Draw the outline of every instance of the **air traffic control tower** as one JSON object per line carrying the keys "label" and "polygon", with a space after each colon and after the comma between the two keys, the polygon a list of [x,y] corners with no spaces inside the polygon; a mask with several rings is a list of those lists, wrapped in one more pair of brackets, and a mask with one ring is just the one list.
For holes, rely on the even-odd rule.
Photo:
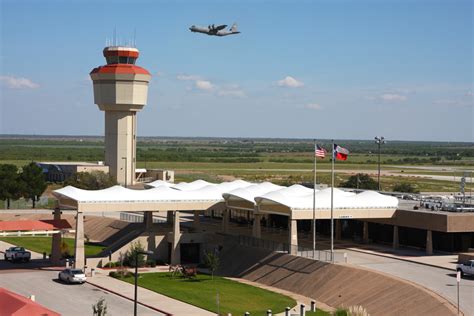
{"label": "air traffic control tower", "polygon": [[135,183],[136,156],[136,144],[137,112],[141,110],[147,102],[148,86],[151,76],[147,70],[135,65],[139,52],[137,48],[117,46],[110,46],[103,49],[103,54],[108,64],[93,69],[90,74],[93,81],[94,95],[94,103],[98,105],[99,109],[105,112],[105,163],[109,168],[109,173],[116,178],[118,183],[127,186]]}

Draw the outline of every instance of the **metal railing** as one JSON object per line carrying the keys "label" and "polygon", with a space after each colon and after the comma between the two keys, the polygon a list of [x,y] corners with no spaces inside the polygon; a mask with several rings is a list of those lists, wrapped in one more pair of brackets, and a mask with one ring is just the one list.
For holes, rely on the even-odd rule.
{"label": "metal railing", "polygon": [[[142,214],[128,213],[124,212],[120,212],[120,220],[127,222],[134,223],[143,223],[144,221],[144,215]],[[166,220],[161,219],[157,217],[153,217],[153,223],[166,223]]]}
{"label": "metal railing", "polygon": [[326,262],[347,262],[347,253],[334,252],[334,258],[329,250],[316,250],[314,251],[310,248],[298,245],[290,245],[286,243],[279,242],[271,240],[262,239],[250,236],[238,235],[238,244],[242,246],[258,248],[269,250],[275,252],[283,252],[302,257],[315,260]]}

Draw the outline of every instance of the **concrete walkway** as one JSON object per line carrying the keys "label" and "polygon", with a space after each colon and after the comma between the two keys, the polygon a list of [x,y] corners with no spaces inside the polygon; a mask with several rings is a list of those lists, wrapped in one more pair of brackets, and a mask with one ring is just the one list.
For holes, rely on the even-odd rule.
{"label": "concrete walkway", "polygon": [[[138,302],[143,305],[161,312],[162,315],[182,315],[205,316],[210,316],[215,314],[206,310],[197,307],[171,298],[166,296],[138,286]],[[134,285],[116,279],[108,276],[103,272],[99,270],[94,277],[88,278],[87,282],[100,288],[129,299],[134,300]]]}

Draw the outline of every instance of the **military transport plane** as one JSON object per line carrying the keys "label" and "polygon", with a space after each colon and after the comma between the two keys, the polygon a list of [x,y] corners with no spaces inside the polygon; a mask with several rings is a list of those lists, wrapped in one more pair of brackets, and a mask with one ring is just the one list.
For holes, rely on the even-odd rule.
{"label": "military transport plane", "polygon": [[203,33],[208,35],[219,36],[225,36],[229,35],[238,34],[241,32],[237,31],[237,26],[235,22],[230,29],[228,31],[224,29],[228,26],[227,25],[223,25],[215,26],[214,24],[207,27],[202,27],[193,25],[188,29],[193,32]]}

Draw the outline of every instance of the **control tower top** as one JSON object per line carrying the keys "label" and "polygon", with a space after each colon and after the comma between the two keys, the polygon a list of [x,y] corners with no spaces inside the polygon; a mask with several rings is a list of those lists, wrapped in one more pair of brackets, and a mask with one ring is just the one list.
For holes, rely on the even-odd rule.
{"label": "control tower top", "polygon": [[[90,74],[108,74],[112,73],[117,74],[134,74],[151,75],[146,69],[135,65],[136,61],[139,56],[139,51],[137,48],[122,46],[108,46],[103,49],[103,54],[106,59],[107,65],[97,67],[92,70]],[[97,78],[93,78],[94,81]]]}
{"label": "control tower top", "polygon": [[104,57],[106,58],[107,64],[135,64],[136,60],[139,56],[139,50],[136,48],[120,46],[110,46],[104,48],[103,53]]}

